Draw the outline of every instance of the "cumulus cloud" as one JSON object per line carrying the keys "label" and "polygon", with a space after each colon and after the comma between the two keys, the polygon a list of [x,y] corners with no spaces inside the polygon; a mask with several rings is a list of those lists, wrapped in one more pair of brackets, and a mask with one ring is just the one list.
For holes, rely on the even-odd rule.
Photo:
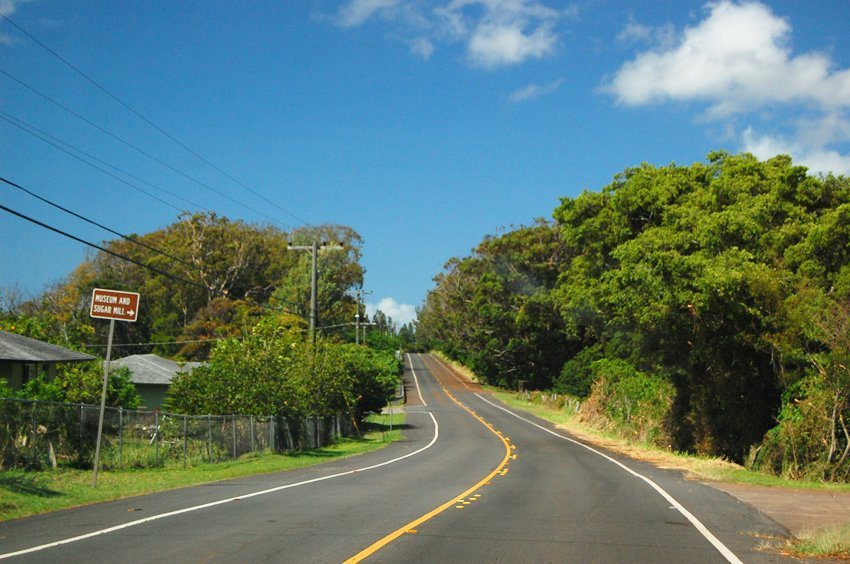
{"label": "cumulus cloud", "polygon": [[510,101],[515,102],[524,102],[556,92],[560,88],[564,81],[563,79],[559,79],[559,80],[545,84],[531,84],[512,93],[509,97]]}
{"label": "cumulus cloud", "polygon": [[[726,0],[707,4],[705,18],[696,25],[685,29],[671,40],[658,41],[657,46],[640,54],[622,66],[603,88],[621,105],[637,106],[670,102],[696,102],[706,106],[702,119],[718,121],[767,109],[783,119],[780,125],[790,131],[793,143],[780,143],[777,137],[758,136],[751,128],[741,140],[745,147],[756,147],[762,152],[774,144],[796,149],[791,155],[800,159],[805,155],[820,166],[846,164],[845,158],[827,146],[846,140],[847,113],[850,108],[850,69],[837,69],[828,56],[817,51],[794,55],[789,47],[792,29],[790,21],[773,13],[769,7],[759,2],[738,3]],[[791,111],[818,115],[819,139],[799,123],[786,116]],[[649,29],[631,21],[620,35],[625,39],[644,38],[651,34]]]}
{"label": "cumulus cloud", "polygon": [[401,304],[391,297],[387,297],[380,300],[377,304],[371,303],[366,304],[367,315],[372,317],[378,309],[382,311],[385,315],[393,320],[399,327],[408,323],[416,319],[416,313],[414,305],[405,304]]}
{"label": "cumulus cloud", "polygon": [[425,59],[429,58],[440,44],[460,43],[465,46],[468,61],[473,65],[490,69],[505,66],[519,64],[531,59],[538,59],[551,55],[558,45],[559,35],[556,25],[564,18],[574,16],[577,10],[573,7],[557,10],[546,5],[540,0],[455,0],[431,3],[414,0],[352,0],[340,9],[336,17],[337,23],[344,27],[354,27],[374,18],[378,18],[394,26],[393,36],[401,37],[410,47],[412,52]]}
{"label": "cumulus cloud", "polygon": [[751,153],[760,159],[768,159],[780,154],[792,155],[797,163],[806,166],[813,172],[823,174],[831,172],[835,174],[850,175],[850,156],[844,155],[820,145],[808,145],[779,136],[761,135],[755,132],[752,127],[747,127],[742,134],[743,150]]}

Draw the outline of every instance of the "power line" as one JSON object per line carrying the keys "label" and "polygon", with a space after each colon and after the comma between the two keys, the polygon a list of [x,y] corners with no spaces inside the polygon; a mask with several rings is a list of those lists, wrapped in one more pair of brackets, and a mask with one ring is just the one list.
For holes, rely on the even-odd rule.
{"label": "power line", "polygon": [[[113,344],[114,347],[150,346],[180,344],[201,343],[213,341],[228,340],[232,339],[237,340],[243,340],[245,336],[234,336],[232,337],[220,337],[205,339],[184,340],[141,343],[123,343]],[[93,348],[102,347],[106,347],[109,345],[103,344],[86,344],[83,346]]]}
{"label": "power line", "polygon": [[63,57],[0,11],[0,16],[21,32],[28,37],[105,94],[153,128],[191,154],[227,178],[282,212],[308,226],[311,224],[270,200],[214,164],[139,112]]}
{"label": "power line", "polygon": [[204,286],[154,267],[145,263],[120,254],[75,236],[16,211],[0,204],[1,209],[18,217],[54,232],[121,259],[132,263],[177,281],[202,289],[209,290]]}
{"label": "power line", "polygon": [[175,167],[118,135],[95,123],[79,113],[51,97],[10,74],[1,68],[0,73],[35,94],[106,135],[121,143],[160,165],[204,188],[252,212],[265,217],[275,223],[288,228],[293,227],[278,221],[270,215],[255,209],[223,192],[180,170]]}
{"label": "power line", "polygon": [[176,206],[122,178],[86,160],[72,151],[76,151],[101,164],[144,184],[189,204],[200,210],[206,210],[203,206],[171,192],[107,162],[32,125],[1,110],[0,111],[0,118],[13,126],[18,128],[45,143],[50,145],[96,170],[161,203],[181,213],[188,211]]}
{"label": "power line", "polygon": [[136,239],[123,234],[62,206],[29,190],[18,184],[0,176],[0,181],[20,190],[41,201],[46,203],[51,206],[80,219],[131,242],[182,264],[194,270],[199,270],[198,267],[170,254]]}

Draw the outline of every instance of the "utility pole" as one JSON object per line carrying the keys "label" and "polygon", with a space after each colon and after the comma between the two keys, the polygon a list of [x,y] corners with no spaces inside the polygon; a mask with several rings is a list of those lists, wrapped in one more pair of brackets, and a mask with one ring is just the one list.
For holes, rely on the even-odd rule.
{"label": "utility pole", "polygon": [[307,251],[311,253],[311,292],[310,309],[309,326],[310,338],[313,345],[316,343],[316,332],[318,312],[317,311],[317,290],[318,268],[317,264],[318,250],[341,250],[345,247],[340,244],[318,243],[318,241],[314,241],[310,246],[296,246],[290,245],[287,249],[296,250]]}
{"label": "utility pole", "polygon": [[361,295],[370,295],[374,293],[372,291],[366,292],[361,289],[356,290],[356,302],[357,306],[355,318],[355,326],[356,344],[360,345],[360,318],[361,320],[360,311],[360,299]]}

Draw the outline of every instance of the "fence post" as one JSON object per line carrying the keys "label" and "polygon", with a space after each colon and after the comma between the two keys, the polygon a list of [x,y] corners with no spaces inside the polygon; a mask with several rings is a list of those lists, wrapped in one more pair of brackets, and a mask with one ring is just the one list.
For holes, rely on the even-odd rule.
{"label": "fence post", "polygon": [[154,432],[155,454],[155,462],[154,466],[158,466],[158,455],[159,421],[159,412],[155,410],[155,423]]}
{"label": "fence post", "polygon": [[83,412],[84,408],[84,404],[80,402],[79,406],[80,410],[79,425],[79,434],[80,444],[82,447],[83,439],[84,414]]}
{"label": "fence post", "polygon": [[33,454],[33,462],[37,459],[38,455],[36,447],[37,431],[37,401],[30,404],[31,408],[32,424],[32,434],[31,451]]}
{"label": "fence post", "polygon": [[250,417],[250,426],[251,448],[251,452],[255,452],[256,451],[255,440],[254,417],[252,414]]}
{"label": "fence post", "polygon": [[288,420],[285,419],[283,422],[284,426],[285,438],[288,439],[289,444],[292,451],[295,451],[295,446]]}
{"label": "fence post", "polygon": [[236,460],[237,456],[236,430],[236,422],[237,416],[232,414],[232,459]]}
{"label": "fence post", "polygon": [[118,443],[119,447],[118,452],[118,465],[119,467],[123,466],[123,408],[119,406],[119,418],[118,439]]}
{"label": "fence post", "polygon": [[183,414],[183,468],[186,469],[187,463],[187,416]]}
{"label": "fence post", "polygon": [[208,414],[208,446],[209,462],[211,465],[213,461],[212,446],[212,440],[211,419],[211,415]]}
{"label": "fence post", "polygon": [[268,417],[269,431],[269,450],[276,451],[276,444],[275,440],[276,436],[275,432],[276,424],[276,420],[271,416]]}

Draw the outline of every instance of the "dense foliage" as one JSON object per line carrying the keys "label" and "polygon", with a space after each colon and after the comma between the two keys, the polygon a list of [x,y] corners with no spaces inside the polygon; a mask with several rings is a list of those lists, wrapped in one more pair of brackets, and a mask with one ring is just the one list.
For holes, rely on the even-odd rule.
{"label": "dense foliage", "polygon": [[[148,234],[103,243],[110,252],[130,258],[134,263],[101,251],[85,261],[67,278],[34,300],[24,301],[10,288],[0,296],[0,329],[102,356],[109,323],[89,318],[90,291],[96,287],[133,291],[141,294],[138,322],[116,324],[112,357],[148,352],[190,360],[211,360],[208,364],[177,378],[172,385],[169,409],[191,414],[274,415],[285,418],[350,413],[353,418],[381,409],[395,389],[400,365],[393,353],[402,344],[393,321],[377,311],[366,342],[377,350],[343,344],[355,340],[353,333],[356,305],[349,292],[362,285],[363,269],[359,262],[361,239],[350,227],[330,225],[305,227],[286,233],[272,227],[251,225],[208,213],[182,215],[174,224]],[[100,362],[80,365],[59,364],[55,380],[40,376],[29,381],[22,390],[9,390],[1,379],[0,393],[31,399],[99,403]],[[306,332],[311,292],[312,254],[289,246],[310,247],[314,241],[340,243],[342,248],[318,250],[318,342],[314,347]],[[139,400],[127,373],[117,370],[110,377],[108,404],[134,408]]]}
{"label": "dense foliage", "polygon": [[314,346],[305,336],[302,323],[290,317],[267,316],[245,338],[220,341],[213,350],[209,363],[188,373],[179,374],[172,382],[169,392],[169,410],[189,414],[238,414],[280,417],[286,419],[297,419],[314,415],[324,416],[345,413],[358,420],[368,412],[380,411],[395,391],[402,366],[393,354],[355,345],[321,340]]}
{"label": "dense foliage", "polygon": [[[103,383],[103,361],[90,362],[70,365],[59,371],[55,379],[48,379],[45,374],[41,374],[25,383],[22,389],[8,395],[2,395],[4,389],[0,386],[0,397],[17,397],[23,399],[68,403],[80,403],[94,405],[100,405]],[[110,370],[105,401],[107,407],[121,407],[127,409],[136,409],[141,405],[142,400],[131,381],[130,370],[124,366]]]}
{"label": "dense foliage", "polygon": [[827,479],[847,479],[850,472],[850,399],[847,311],[850,307],[850,181],[842,177],[814,177],[782,155],[762,163],[750,155],[718,152],[691,166],[641,166],[624,171],[602,190],[562,199],[552,220],[485,239],[470,257],[450,260],[419,315],[418,336],[469,366],[490,383],[553,389],[590,398],[585,407],[621,426],[650,414],[649,419],[630,431],[675,449],[722,455],[741,462],[752,452],[751,463],[790,475],[814,474]]}
{"label": "dense foliage", "polygon": [[[103,345],[109,323],[89,318],[89,303],[93,287],[139,292],[141,296],[138,322],[115,324],[115,357],[148,352],[191,360],[205,360],[216,340],[242,336],[269,311],[288,311],[307,318],[309,311],[311,267],[311,253],[288,249],[288,245],[309,245],[316,240],[342,243],[345,249],[322,251],[319,255],[319,326],[333,327],[328,334],[341,335],[354,318],[356,305],[348,293],[363,282],[363,269],[359,263],[362,240],[350,227],[331,225],[303,227],[287,233],[273,227],[253,225],[208,213],[185,214],[165,228],[129,240],[117,239],[103,243],[108,250],[153,267],[155,271],[102,252],[92,255],[63,280],[34,300],[22,301],[7,289],[0,305],[0,328],[79,350],[87,344]],[[102,355],[102,348],[86,350]]]}

